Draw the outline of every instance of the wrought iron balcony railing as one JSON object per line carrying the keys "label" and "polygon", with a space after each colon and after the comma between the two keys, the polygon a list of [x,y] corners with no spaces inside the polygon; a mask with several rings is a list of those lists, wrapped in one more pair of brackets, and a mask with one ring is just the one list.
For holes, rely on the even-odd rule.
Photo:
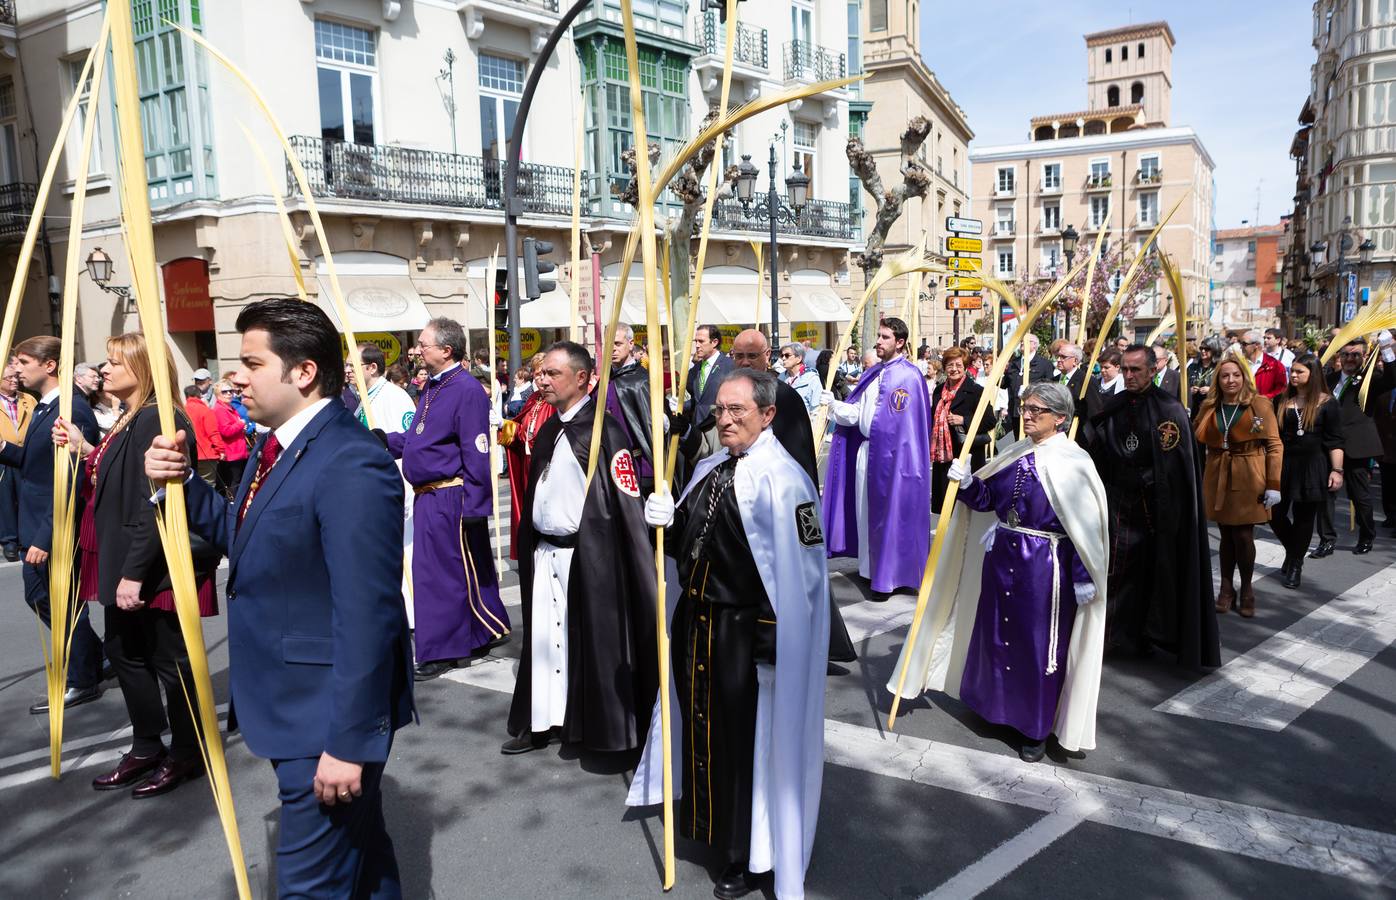
{"label": "wrought iron balcony railing", "polygon": [[[829,201],[809,200],[796,220],[790,221],[784,216],[777,216],[777,233],[782,234],[826,238],[838,240],[852,240],[854,236],[854,213],[849,204]],[[714,230],[765,233],[769,231],[767,194],[757,193],[752,197],[750,218],[745,214],[739,201],[732,199],[721,199],[714,205]],[[702,223],[700,215],[694,228],[700,228]]]}
{"label": "wrought iron balcony railing", "polygon": [[[734,45],[734,62],[742,63],[763,69],[768,69],[768,29],[758,28],[738,22]],[[725,26],[712,11],[695,17],[695,31],[706,53],[721,57],[725,51]]]}
{"label": "wrought iron balcony railing", "polygon": [[[305,169],[312,193],[317,197],[367,201],[502,210],[504,162],[494,159],[390,146],[347,143],[306,136],[293,136],[290,140],[298,159]],[[571,216],[572,169],[552,166],[524,164],[520,171],[518,190],[525,213]],[[289,190],[293,195],[298,190],[288,171]]]}
{"label": "wrought iron balcony railing", "polygon": [[37,201],[35,185],[26,183],[11,183],[0,186],[0,241],[7,241],[21,238],[25,231],[32,211]]}
{"label": "wrought iron balcony railing", "polygon": [[822,81],[845,77],[846,73],[846,57],[844,53],[836,53],[827,48],[803,41],[792,41],[784,44],[784,75],[786,80],[799,79]]}

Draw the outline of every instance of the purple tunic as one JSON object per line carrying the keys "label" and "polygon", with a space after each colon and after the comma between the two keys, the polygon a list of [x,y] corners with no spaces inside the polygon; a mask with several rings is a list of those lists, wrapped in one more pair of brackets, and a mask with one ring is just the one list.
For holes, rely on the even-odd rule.
{"label": "purple tunic", "polygon": [[389,451],[402,460],[404,477],[415,487],[460,477],[464,484],[416,495],[413,508],[412,588],[415,617],[416,658],[418,663],[467,657],[474,651],[509,631],[509,619],[501,601],[487,524],[491,511],[488,422],[489,398],[467,371],[458,367],[429,382],[419,398],[413,426],[405,432],[388,435]]}
{"label": "purple tunic", "polygon": [[930,504],[929,395],[924,377],[911,361],[899,356],[893,361],[876,365],[865,372],[846,402],[858,405],[864,392],[881,376],[877,407],[867,439],[857,425],[836,427],[829,454],[823,503],[827,555],[831,558],[859,556],[856,475],[859,448],[867,442],[868,529],[872,590],[882,592],[921,585],[930,543]]}
{"label": "purple tunic", "polygon": [[1031,452],[985,481],[976,478],[957,497],[975,511],[994,510],[1003,524],[1011,510],[1016,508],[1022,528],[1063,534],[1057,548],[1060,576],[1058,627],[1055,671],[1048,676],[1053,564],[1050,539],[999,528],[984,559],[979,604],[960,689],[960,699],[989,722],[1011,726],[1033,741],[1044,740],[1052,731],[1062,686],[1076,609],[1074,585],[1090,583],[1089,574],[1051,506],[1036,472],[1035,457]]}

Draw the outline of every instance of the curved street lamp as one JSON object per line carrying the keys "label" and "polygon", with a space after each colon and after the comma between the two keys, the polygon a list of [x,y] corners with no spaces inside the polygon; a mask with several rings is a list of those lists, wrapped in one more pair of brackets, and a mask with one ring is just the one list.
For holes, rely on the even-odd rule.
{"label": "curved street lamp", "polygon": [[125,302],[130,302],[132,298],[130,287],[109,284],[114,271],[114,260],[99,247],[95,247],[86,258],[85,264],[90,278],[104,292],[111,293],[119,297]]}

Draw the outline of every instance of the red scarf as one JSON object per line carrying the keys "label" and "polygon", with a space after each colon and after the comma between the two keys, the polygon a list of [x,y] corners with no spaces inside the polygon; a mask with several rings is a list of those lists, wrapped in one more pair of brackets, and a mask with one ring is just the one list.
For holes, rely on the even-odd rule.
{"label": "red scarf", "polygon": [[945,463],[954,460],[954,454],[948,419],[951,405],[958,391],[965,383],[966,379],[962,378],[953,388],[947,380],[942,386],[940,399],[935,408],[931,436],[931,459],[933,463]]}

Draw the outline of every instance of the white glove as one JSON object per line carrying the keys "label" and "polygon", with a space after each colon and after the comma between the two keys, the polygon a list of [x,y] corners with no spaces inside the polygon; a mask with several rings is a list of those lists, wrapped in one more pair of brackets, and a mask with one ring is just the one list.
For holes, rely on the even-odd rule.
{"label": "white glove", "polygon": [[679,407],[677,397],[671,394],[666,396],[667,406],[668,410],[671,415],[677,415],[679,411]]}
{"label": "white glove", "polygon": [[647,524],[655,528],[667,527],[674,521],[675,507],[674,499],[670,493],[655,493],[650,495],[645,504],[644,517]]}
{"label": "white glove", "polygon": [[1075,600],[1078,605],[1085,605],[1093,601],[1097,597],[1097,592],[1094,583],[1090,582],[1080,583],[1074,585]]}
{"label": "white glove", "polygon": [[1278,504],[1281,499],[1280,491],[1270,490],[1265,490],[1262,501],[1263,505],[1267,510]]}
{"label": "white glove", "polygon": [[959,459],[955,459],[950,465],[947,476],[949,481],[958,481],[961,487],[968,488],[974,479],[968,468]]}
{"label": "white glove", "polygon": [[489,423],[492,428],[497,429],[502,426],[503,418],[500,412],[497,408],[491,407],[489,414]]}
{"label": "white glove", "polygon": [[836,398],[832,391],[826,391],[821,392],[819,400],[819,406],[829,406],[833,404]]}
{"label": "white glove", "polygon": [[1383,347],[1387,347],[1396,342],[1396,337],[1393,337],[1392,333],[1389,329],[1384,329],[1377,334],[1378,344]]}

